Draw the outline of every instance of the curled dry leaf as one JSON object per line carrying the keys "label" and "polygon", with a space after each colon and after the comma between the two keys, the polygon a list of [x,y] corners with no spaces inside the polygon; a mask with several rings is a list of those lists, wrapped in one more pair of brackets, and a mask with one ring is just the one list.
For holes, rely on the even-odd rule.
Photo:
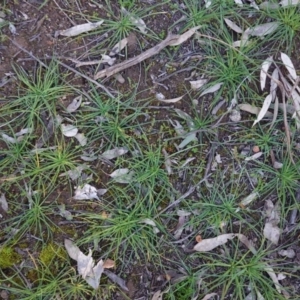
{"label": "curled dry leaf", "polygon": [[294,258],[296,255],[295,251],[292,249],[289,249],[285,250],[280,250],[278,253],[279,255],[284,256],[290,258]]}
{"label": "curled dry leaf", "polygon": [[271,200],[267,200],[265,204],[265,212],[267,219],[264,229],[263,233],[265,238],[272,242],[273,244],[277,245],[279,240],[281,231],[277,225],[278,225],[280,221],[279,208],[279,202],[278,202],[274,205]]}
{"label": "curled dry leaf", "polygon": [[299,4],[300,4],[300,0],[282,0],[279,4],[283,7],[291,6],[295,6]]}
{"label": "curled dry leaf", "polygon": [[269,69],[273,62],[273,56],[272,56],[268,58],[262,63],[260,74],[260,80],[261,90],[263,91],[265,87],[267,75]]}
{"label": "curled dry leaf", "polygon": [[100,281],[101,276],[104,270],[103,265],[104,264],[103,259],[99,261],[95,267],[95,262],[92,257],[92,252],[90,249],[88,255],[84,255],[80,250],[71,240],[65,239],[65,247],[68,253],[71,258],[77,261],[77,268],[78,272],[87,283],[95,289],[98,289]]}
{"label": "curled dry leaf", "polygon": [[230,20],[226,18],[224,18],[224,20],[228,27],[237,33],[243,33],[243,30],[236,24]]}
{"label": "curled dry leaf", "polygon": [[95,199],[100,200],[98,196],[97,190],[95,187],[88,184],[83,184],[85,185],[81,187],[77,187],[75,191],[75,194],[73,198],[76,200],[82,200]]}
{"label": "curled dry leaf", "polygon": [[76,36],[81,34],[87,32],[91,31],[99,27],[104,21],[105,20],[103,20],[93,23],[88,23],[77,25],[65,30],[61,30],[56,32],[54,37],[58,37],[60,35],[70,37]]}

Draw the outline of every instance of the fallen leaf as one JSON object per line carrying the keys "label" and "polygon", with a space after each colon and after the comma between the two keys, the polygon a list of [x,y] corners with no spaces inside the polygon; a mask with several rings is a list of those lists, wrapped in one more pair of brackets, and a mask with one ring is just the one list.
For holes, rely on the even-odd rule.
{"label": "fallen leaf", "polygon": [[263,152],[259,152],[257,153],[256,153],[253,155],[249,157],[246,157],[245,160],[246,161],[256,160],[257,159],[263,155]]}
{"label": "fallen leaf", "polygon": [[239,7],[243,7],[243,4],[242,0],[234,0],[234,1]]}
{"label": "fallen leaf", "polygon": [[100,26],[104,21],[105,20],[103,20],[93,23],[88,23],[77,25],[65,30],[60,30],[55,33],[55,37],[57,37],[60,35],[70,37],[76,36],[80,34],[94,30]]}
{"label": "fallen leaf", "polygon": [[151,299],[152,300],[163,300],[163,292],[160,291],[162,290],[158,290],[158,291],[154,293]]}
{"label": "fallen leaf", "polygon": [[113,282],[117,284],[124,290],[128,292],[129,291],[126,285],[126,284],[125,280],[124,280],[115,274],[111,272],[108,270],[104,270],[103,273]]}
{"label": "fallen leaf", "polygon": [[207,252],[212,250],[219,246],[224,244],[228,242],[226,241],[233,239],[236,235],[232,233],[228,234],[223,234],[218,236],[214,238],[204,239],[200,242],[195,245],[193,249],[196,251],[201,252]]}
{"label": "fallen leaf", "polygon": [[297,79],[297,74],[294,66],[291,60],[288,55],[285,55],[287,54],[281,52],[281,57],[282,61],[292,78],[295,80]]}
{"label": "fallen leaf", "polygon": [[128,152],[128,148],[126,147],[116,147],[116,148],[109,150],[106,151],[102,153],[101,157],[108,160],[111,160],[127,153]]}
{"label": "fallen leaf", "polygon": [[179,144],[178,148],[181,149],[188,145],[190,142],[194,141],[198,141],[197,136],[196,138],[196,133],[189,133],[191,134],[187,134],[183,141]]}
{"label": "fallen leaf", "polygon": [[224,83],[218,83],[206,89],[201,93],[199,97],[203,96],[209,93],[213,93],[219,90],[223,84]]}
{"label": "fallen leaf", "polygon": [[84,137],[86,136],[82,133],[77,133],[74,137],[77,139],[81,146],[85,146],[87,143],[87,137]]}
{"label": "fallen leaf", "polygon": [[157,100],[165,103],[175,103],[179,101],[184,97],[182,96],[179,97],[171,99],[158,99],[157,97]]}
{"label": "fallen leaf", "polygon": [[175,46],[180,45],[186,41],[193,35],[194,35],[196,31],[200,28],[201,28],[201,26],[198,26],[194,27],[190,29],[184,33],[178,36],[178,38],[174,41],[169,43],[171,44],[168,45],[172,46]]}
{"label": "fallen leaf", "polygon": [[278,3],[283,7],[291,6],[295,6],[299,4],[300,4],[300,0],[283,0],[280,2]]}
{"label": "fallen leaf", "polygon": [[226,18],[224,18],[224,20],[228,27],[230,28],[237,33],[243,33],[243,30],[236,24],[230,20]]}
{"label": "fallen leaf", "polygon": [[258,198],[259,196],[260,195],[256,192],[254,192],[250,194],[241,201],[239,205],[244,206],[244,207],[248,205]]}
{"label": "fallen leaf", "polygon": [[193,90],[197,90],[199,89],[203,86],[208,82],[208,79],[198,79],[200,80],[193,81],[189,81],[191,85],[191,89]]}
{"label": "fallen leaf", "polygon": [[103,265],[104,264],[103,259],[99,261],[96,266],[94,261],[92,257],[92,252],[90,248],[89,250],[89,254],[87,255],[83,254],[80,250],[71,240],[65,239],[65,247],[68,253],[71,258],[77,261],[77,268],[78,272],[87,283],[95,289],[98,289],[100,281],[101,276],[104,270]]}
{"label": "fallen leaf", "polygon": [[69,104],[67,108],[66,107],[67,112],[72,113],[76,111],[80,106],[82,101],[82,95],[79,96],[73,99],[73,101]]}
{"label": "fallen leaf", "polygon": [[74,137],[78,132],[78,128],[77,128],[73,125],[68,124],[66,125],[62,123],[61,125],[61,129],[64,136],[69,137]]}
{"label": "fallen leaf", "polygon": [[123,15],[129,16],[130,22],[138,28],[141,32],[145,34],[147,32],[146,29],[147,27],[144,21],[140,18],[138,18],[134,16],[130,13],[123,7],[121,7],[121,11],[125,14]]}
{"label": "fallen leaf", "polygon": [[70,179],[74,181],[78,179],[78,177],[79,179],[83,170],[88,169],[88,166],[86,164],[82,164],[78,166],[73,169],[63,173],[58,176],[60,177],[65,176],[69,176]]}
{"label": "fallen leaf", "polygon": [[94,187],[88,184],[84,184],[84,186],[82,187],[77,187],[75,191],[75,194],[73,198],[76,200],[82,200],[95,199],[100,200],[98,196],[97,189]]}
{"label": "fallen leaf", "polygon": [[70,211],[69,211],[65,209],[65,205],[63,204],[62,204],[58,206],[59,212],[60,215],[64,218],[69,221],[73,219],[73,217]]}
{"label": "fallen leaf", "polygon": [[[250,113],[253,114],[258,115],[260,111],[260,108],[253,106],[247,103],[243,103],[238,105],[239,109]],[[266,112],[265,116],[264,117],[270,118],[274,115],[270,112]]]}
{"label": "fallen leaf", "polygon": [[277,29],[280,24],[279,22],[268,22],[270,23],[261,24],[248,29],[244,32],[245,34],[245,36],[252,36],[261,37],[269,34],[273,32]]}
{"label": "fallen leaf", "polygon": [[272,94],[269,94],[265,99],[262,107],[258,115],[256,120],[254,122],[252,126],[252,127],[263,119],[267,112],[269,108],[272,101]]}
{"label": "fallen leaf", "polygon": [[0,205],[5,212],[9,211],[8,210],[8,203],[6,199],[5,194],[2,193],[1,197],[0,198]]}
{"label": "fallen leaf", "polygon": [[276,98],[276,93],[278,85],[277,82],[279,79],[279,72],[277,68],[275,68],[272,74],[272,76],[270,84],[270,92],[272,95],[273,102]]}
{"label": "fallen leaf", "polygon": [[11,23],[9,23],[9,28],[10,32],[14,35],[18,34],[17,33],[16,27]]}
{"label": "fallen leaf", "polygon": [[261,90],[263,91],[265,87],[267,75],[269,69],[273,62],[273,56],[272,56],[268,58],[262,63],[260,74],[260,80]]}
{"label": "fallen leaf", "polygon": [[129,169],[127,168],[120,168],[111,173],[109,176],[115,180],[115,182],[122,183],[130,183],[133,179],[133,175],[134,175],[133,171],[129,171]]}
{"label": "fallen leaf", "polygon": [[123,39],[116,44],[112,49],[109,54],[109,56],[113,56],[119,53],[125,48],[128,43],[128,39],[126,38]]}
{"label": "fallen leaf", "polygon": [[211,293],[207,294],[204,298],[201,299],[204,300],[208,300],[212,298],[213,297],[219,295],[216,293]]}
{"label": "fallen leaf", "polygon": [[110,259],[106,259],[104,262],[103,267],[104,269],[115,268],[115,261],[114,261]]}
{"label": "fallen leaf", "polygon": [[264,237],[273,243],[273,244],[278,245],[278,242],[280,237],[281,231],[279,227],[276,225],[280,223],[279,206],[279,202],[278,202],[274,205],[271,200],[266,200],[265,207],[265,212],[267,219],[263,232]]}
{"label": "fallen leaf", "polygon": [[278,254],[282,256],[284,256],[290,258],[294,258],[296,255],[295,251],[292,249],[288,249],[286,250],[282,250],[278,251]]}

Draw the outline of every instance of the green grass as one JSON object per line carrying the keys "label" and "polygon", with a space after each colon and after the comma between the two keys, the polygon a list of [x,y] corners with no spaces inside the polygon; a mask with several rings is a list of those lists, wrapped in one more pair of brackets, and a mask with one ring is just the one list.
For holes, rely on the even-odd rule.
{"label": "green grass", "polygon": [[[269,10],[256,10],[250,6],[238,7],[233,0],[216,0],[207,8],[204,2],[193,0],[176,4],[168,0],[162,3],[131,0],[102,1],[102,9],[97,1],[90,1],[90,7],[83,0],[62,3],[63,12],[77,24],[104,19],[104,23],[96,30],[75,38],[57,38],[57,46],[66,42],[73,52],[57,54],[84,60],[98,59],[99,54],[109,53],[111,47],[130,34],[136,35],[139,51],[145,51],[152,47],[169,32],[180,34],[195,26],[202,26],[195,35],[178,47],[167,47],[158,54],[123,73],[126,82],[122,85],[109,78],[99,82],[112,91],[114,97],[108,96],[92,82],[81,83],[73,73],[55,60],[43,59],[43,65],[26,59],[24,64],[16,59],[12,70],[17,80],[0,89],[0,194],[4,194],[8,203],[7,213],[0,206],[1,220],[0,247],[9,247],[20,254],[8,267],[0,270],[0,279],[11,299],[114,299],[119,294],[126,298],[151,297],[158,290],[164,292],[163,299],[201,299],[210,293],[217,293],[217,298],[243,300],[251,293],[258,299],[260,293],[266,300],[283,299],[265,269],[271,265],[276,274],[283,273],[288,277],[280,284],[296,299],[298,291],[292,291],[298,270],[292,263],[293,259],[277,256],[277,251],[296,246],[298,231],[288,224],[291,211],[300,207],[296,198],[300,177],[296,134],[292,125],[291,137],[295,165],[291,161],[286,149],[283,116],[279,117],[271,130],[269,121],[263,121],[252,127],[254,117],[242,111],[242,121],[235,123],[229,119],[227,109],[232,99],[260,107],[266,95],[260,91],[259,84],[261,63],[269,56],[281,52],[289,53],[294,63],[298,59],[294,51],[299,31],[299,6]],[[63,244],[65,238],[72,239],[85,255],[92,249],[94,261],[112,259],[116,262],[112,273],[134,284],[135,296],[128,295],[104,273],[98,290],[93,290],[78,274],[76,263],[66,254]],[[265,220],[264,203],[277,198],[281,209],[279,228],[291,231],[282,233],[279,245],[271,245],[263,235]],[[234,33],[223,21],[227,17],[244,29],[276,20],[281,24],[274,33],[263,37],[251,37],[247,46],[234,48],[233,43],[241,38],[241,34]],[[199,253],[192,250],[199,238],[205,239],[232,232],[244,234],[258,250],[254,254],[235,238],[208,252]],[[107,189],[106,193],[97,199],[76,200],[72,197],[77,186],[83,186],[86,182],[97,189]],[[73,124],[87,139],[87,144],[82,147],[74,137],[64,137],[59,126],[59,118],[66,124]],[[158,92],[174,96],[185,95],[178,103],[160,103],[154,97]],[[127,184],[111,177],[112,172],[123,168],[129,169],[132,175]],[[109,160],[103,158],[103,152],[125,146],[127,153]],[[67,113],[66,106],[78,95],[83,96],[81,105],[75,112]],[[194,70],[174,75],[158,84],[151,80],[151,74],[159,78],[192,66]],[[208,79],[208,84],[199,91],[191,91],[189,80]],[[69,179],[68,172],[84,164],[88,166],[77,180]],[[257,160],[245,162],[245,156],[253,155],[252,146],[258,146],[264,154]],[[92,77],[98,67],[92,65],[76,68],[77,72]],[[205,88],[222,82],[221,88],[213,94],[198,96]],[[147,26],[147,33],[141,33],[132,18],[143,18]],[[59,205],[63,205],[72,214],[73,220],[67,220],[59,214]],[[241,205],[242,199],[254,193],[259,194],[251,204]],[[125,51],[116,58],[121,62],[137,54]],[[221,98],[226,101],[216,115],[212,115],[212,110]],[[274,169],[270,157],[271,150],[282,168]],[[50,1],[44,1],[40,11],[50,8]],[[4,8],[9,12],[13,7],[7,1]],[[136,72],[140,72],[138,83],[134,81]],[[30,131],[20,137],[19,132],[25,129]],[[97,40],[102,34],[108,34],[104,40]],[[7,31],[7,27],[1,27],[0,34]],[[131,15],[121,11],[123,6]],[[217,153],[223,162],[217,162]],[[90,154],[94,160],[86,160]]]}

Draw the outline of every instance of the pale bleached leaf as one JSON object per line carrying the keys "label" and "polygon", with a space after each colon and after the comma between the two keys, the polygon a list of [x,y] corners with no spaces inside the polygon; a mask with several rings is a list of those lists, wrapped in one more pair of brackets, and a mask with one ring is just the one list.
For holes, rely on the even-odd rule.
{"label": "pale bleached leaf", "polygon": [[213,93],[219,90],[223,84],[224,83],[218,83],[204,90],[200,95],[200,97],[205,95],[209,93]]}
{"label": "pale bleached leaf", "polygon": [[276,30],[280,24],[279,22],[270,22],[268,23],[257,25],[251,28],[246,29],[245,33],[245,37],[247,35],[251,36],[262,37],[266,35],[270,34]]}
{"label": "pale bleached leaf", "polygon": [[86,136],[82,133],[77,133],[74,137],[77,139],[81,146],[85,146],[87,143],[87,137],[84,137]]}
{"label": "pale bleached leaf", "polygon": [[219,295],[216,293],[211,293],[207,294],[204,298],[201,299],[204,300],[208,300],[212,298],[213,297]]}
{"label": "pale bleached leaf", "polygon": [[190,37],[194,35],[194,33],[202,26],[197,26],[195,27],[194,27],[190,29],[184,33],[178,36],[179,37],[168,45],[172,46],[176,46],[181,44],[188,40]]}
{"label": "pale bleached leaf", "polygon": [[252,192],[254,193],[249,194],[247,197],[243,198],[239,205],[243,207],[247,206],[248,205],[258,198],[259,196],[260,195],[256,192]]}
{"label": "pale bleached leaf", "polygon": [[291,60],[288,55],[285,55],[287,54],[281,52],[281,58],[283,62],[283,63],[291,76],[295,81],[297,78],[297,74],[294,66]]}
{"label": "pale bleached leaf", "polygon": [[254,122],[252,126],[256,126],[254,125],[256,124],[262,120],[266,114],[269,108],[272,101],[272,94],[269,94],[265,99],[262,107],[258,115],[256,120]]}
{"label": "pale bleached leaf", "polygon": [[117,58],[113,58],[108,55],[102,54],[101,57],[102,55],[101,63],[104,64],[106,63],[107,64],[111,66],[115,63],[116,59]]}
{"label": "pale bleached leaf", "polygon": [[[239,109],[250,113],[253,114],[258,115],[260,111],[260,108],[256,107],[246,103],[242,104],[240,104],[238,105]],[[270,118],[274,115],[273,114],[269,112],[268,111],[265,115],[265,117]]]}
{"label": "pale bleached leaf", "polygon": [[71,258],[77,261],[78,256],[81,251],[80,250],[71,240],[67,239],[65,239],[64,242],[65,247],[68,253]]}
{"label": "pale bleached leaf", "polygon": [[61,129],[64,136],[69,137],[74,137],[78,132],[78,128],[73,125],[67,124],[67,125],[62,123],[61,125]]}
{"label": "pale bleached leaf", "polygon": [[179,97],[171,99],[158,99],[157,97],[157,100],[161,101],[159,102],[170,103],[175,103],[179,101],[184,97],[182,96]]}
{"label": "pale bleached leaf", "polygon": [[0,205],[5,212],[9,211],[8,210],[8,203],[6,199],[5,194],[2,193],[1,197],[0,198]]}
{"label": "pale bleached leaf", "polygon": [[276,93],[278,85],[277,83],[279,78],[279,72],[277,68],[275,68],[272,74],[272,76],[270,84],[270,92],[272,95],[272,100],[274,101],[276,98]]}
{"label": "pale bleached leaf", "polygon": [[280,8],[279,4],[278,3],[274,3],[267,1],[263,2],[259,5],[259,7],[260,9],[265,10],[276,10]]}
{"label": "pale bleached leaf", "polygon": [[188,145],[189,143],[193,141],[197,141],[196,133],[191,133],[187,135],[184,139],[179,145],[178,148],[181,149]]}
{"label": "pale bleached leaf", "polygon": [[76,188],[74,197],[72,197],[76,200],[84,200],[95,199],[99,200],[99,199],[98,195],[97,190],[95,187],[88,184],[84,184],[81,188],[80,186]]}
{"label": "pale bleached leaf", "polygon": [[243,1],[241,0],[234,0],[234,1],[239,7],[243,7]]}
{"label": "pale bleached leaf", "polygon": [[207,252],[212,250],[219,246],[224,244],[228,242],[226,241],[233,239],[236,235],[232,233],[228,233],[230,234],[223,234],[218,236],[214,238],[204,239],[195,245],[193,249],[196,251],[201,252]]}
{"label": "pale bleached leaf", "polygon": [[280,236],[281,231],[277,224],[279,224],[280,220],[279,209],[279,202],[278,202],[274,205],[271,200],[266,200],[265,205],[265,213],[267,218],[263,232],[264,237],[273,243],[273,244],[278,245],[278,243]]}
{"label": "pale bleached leaf", "polygon": [[260,74],[260,80],[261,90],[263,91],[265,87],[267,75],[269,69],[273,62],[273,56],[271,56],[265,60],[262,64]]}
{"label": "pale bleached leaf", "polygon": [[143,223],[149,225],[153,227],[153,232],[156,234],[160,232],[160,231],[157,227],[155,222],[152,220],[148,218],[146,218],[140,221],[139,222],[139,223]]}
{"label": "pale bleached leaf", "polygon": [[13,25],[15,24],[9,23],[9,28],[10,32],[14,35],[18,34],[17,33],[16,27]]}
{"label": "pale bleached leaf", "polygon": [[70,221],[74,218],[73,217],[70,211],[66,210],[65,208],[65,204],[60,205],[58,206],[59,212],[60,215],[67,220]]}
{"label": "pale bleached leaf", "polygon": [[124,15],[129,16],[130,22],[138,28],[141,32],[145,34],[147,31],[147,27],[145,23],[141,18],[136,18],[138,17],[134,16],[130,13],[123,7],[121,7],[121,10]]}
{"label": "pale bleached leaf", "polygon": [[101,157],[103,157],[105,159],[110,160],[118,157],[127,153],[128,152],[128,148],[124,147],[116,147],[116,148],[109,150],[106,151],[102,153]]}
{"label": "pale bleached leaf", "polygon": [[73,181],[78,179],[78,177],[79,179],[83,170],[88,169],[88,166],[86,164],[82,164],[78,166],[73,169],[63,173],[59,175],[59,177],[66,176],[68,176],[72,181],[73,179]]}
{"label": "pale bleached leaf", "polygon": [[256,153],[253,155],[249,157],[247,157],[246,156],[245,161],[250,161],[255,160],[262,156],[263,154],[263,152],[260,152]]}
{"label": "pale bleached leaf", "polygon": [[17,139],[9,136],[10,135],[8,135],[4,133],[1,134],[3,140],[8,143],[14,144],[17,143]]}
{"label": "pale bleached leaf", "polygon": [[280,250],[278,253],[279,255],[290,258],[294,258],[296,255],[295,251],[292,249],[288,249],[286,250]]}
{"label": "pale bleached leaf", "polygon": [[200,80],[193,81],[189,81],[191,85],[191,89],[193,90],[197,90],[199,89],[203,86],[208,82],[208,79],[198,79]]}
{"label": "pale bleached leaf", "polygon": [[170,158],[166,150],[163,148],[162,150],[165,160],[164,162],[165,166],[166,169],[168,174],[171,175],[172,173],[172,163]]}
{"label": "pale bleached leaf", "polygon": [[76,111],[80,106],[82,101],[82,95],[79,96],[73,99],[73,101],[69,104],[67,108],[66,107],[67,112],[72,113]]}
{"label": "pale bleached leaf", "polygon": [[230,113],[229,117],[232,122],[237,122],[241,121],[241,114],[240,110],[236,109],[232,109]]}
{"label": "pale bleached leaf", "polygon": [[242,40],[240,40],[233,42],[232,46],[235,48],[241,47],[244,46],[244,47],[248,45],[250,42],[249,40],[248,42],[248,36],[244,36]]}
{"label": "pale bleached leaf", "polygon": [[95,289],[97,289],[99,286],[101,276],[104,270],[103,265],[104,264],[103,259],[99,261],[96,266],[94,261],[92,257],[92,252],[90,248],[89,250],[89,254],[87,255],[83,254],[77,246],[71,241],[67,239],[66,238],[64,242],[66,250],[71,258],[77,261],[77,268],[78,272],[87,283]]}
{"label": "pale bleached leaf", "polygon": [[291,6],[295,6],[299,4],[300,4],[300,0],[282,0],[279,4],[283,7]]}
{"label": "pale bleached leaf", "polygon": [[119,53],[125,48],[128,43],[128,39],[126,38],[123,39],[116,44],[112,49],[109,54],[109,56],[113,56]]}
{"label": "pale bleached leaf", "polygon": [[56,37],[60,35],[70,37],[76,36],[81,34],[87,32],[94,30],[100,26],[104,21],[105,20],[103,20],[93,23],[88,23],[77,25],[65,30],[60,30],[55,33],[55,35]]}
{"label": "pale bleached leaf", "polygon": [[100,260],[94,268],[90,271],[85,278],[86,282],[96,290],[98,289],[100,283],[100,279],[102,274],[104,270],[103,264],[104,264],[103,260]]}
{"label": "pale bleached leaf", "polygon": [[163,292],[160,290],[158,290],[158,291],[154,293],[151,299],[152,300],[163,300]]}
{"label": "pale bleached leaf", "polygon": [[134,175],[133,171],[131,171],[127,168],[120,168],[111,173],[109,176],[115,180],[116,182],[121,183],[130,183],[133,179],[133,175]]}
{"label": "pale bleached leaf", "polygon": [[224,18],[224,20],[228,27],[237,33],[243,33],[243,30],[236,24],[232,21],[226,18]]}

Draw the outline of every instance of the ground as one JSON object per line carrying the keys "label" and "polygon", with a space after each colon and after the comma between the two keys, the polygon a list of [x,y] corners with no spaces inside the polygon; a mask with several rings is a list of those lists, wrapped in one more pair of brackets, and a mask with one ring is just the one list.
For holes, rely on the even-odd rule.
{"label": "ground", "polygon": [[[299,75],[300,71],[300,1],[265,2],[224,0],[208,1],[149,1],[121,0],[117,1],[49,0],[5,1],[0,4],[0,280],[0,299],[291,299],[300,299],[300,263],[299,222],[300,218],[299,161],[300,144],[298,107],[300,103]],[[90,23],[99,26],[74,35],[64,31],[76,25]],[[133,62],[114,74],[108,75],[115,65]],[[105,72],[101,78],[96,74]]]}

